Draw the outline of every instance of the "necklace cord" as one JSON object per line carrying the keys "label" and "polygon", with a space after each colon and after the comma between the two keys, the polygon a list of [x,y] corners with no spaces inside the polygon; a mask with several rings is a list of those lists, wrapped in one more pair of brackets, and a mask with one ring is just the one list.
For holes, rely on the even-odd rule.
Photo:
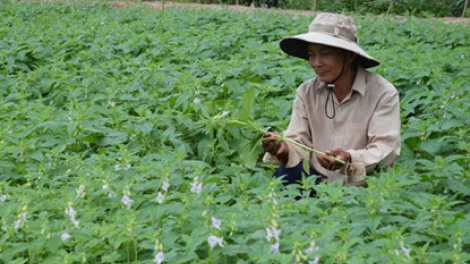
{"label": "necklace cord", "polygon": [[[340,73],[332,82],[327,84],[327,86],[329,89],[325,105],[325,114],[327,118],[332,119],[334,118],[336,113],[334,100],[333,95],[334,97],[335,82],[342,76],[344,72],[345,64],[347,54],[345,51],[343,58],[342,64],[342,68]],[[328,114],[328,109],[329,101],[331,100],[333,108],[333,114],[331,115]]]}

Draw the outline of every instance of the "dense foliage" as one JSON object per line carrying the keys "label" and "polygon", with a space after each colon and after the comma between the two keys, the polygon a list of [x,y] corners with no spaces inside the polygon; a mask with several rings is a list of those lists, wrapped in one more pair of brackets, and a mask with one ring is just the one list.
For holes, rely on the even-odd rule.
{"label": "dense foliage", "polygon": [[[173,9],[163,12],[144,9],[110,9],[98,5],[37,3],[1,1],[0,6],[0,211],[0,263],[163,263],[218,263],[403,263],[467,263],[470,259],[470,126],[470,71],[470,31],[468,27],[411,19],[395,20],[359,17],[361,45],[384,63],[376,70],[395,84],[400,91],[403,127],[403,154],[392,170],[369,176],[369,188],[344,188],[334,185],[317,185],[318,198],[293,199],[300,194],[296,187],[284,189],[279,181],[271,178],[273,168],[260,162],[259,133],[252,126],[281,130],[286,127],[296,86],[313,74],[306,63],[283,54],[278,47],[280,38],[304,31],[311,18],[292,18],[269,13],[246,14],[223,11]],[[315,179],[307,178],[300,188],[309,188]]]}
{"label": "dense foliage", "polygon": [[469,8],[464,5],[467,0],[315,0],[226,0],[172,0],[178,2],[191,2],[206,3],[229,4],[237,4],[264,7],[287,9],[295,9],[310,10],[315,8],[317,11],[330,12],[353,12],[357,14],[381,14],[412,15],[426,17],[430,16],[433,17],[459,16],[468,12],[465,11]]}

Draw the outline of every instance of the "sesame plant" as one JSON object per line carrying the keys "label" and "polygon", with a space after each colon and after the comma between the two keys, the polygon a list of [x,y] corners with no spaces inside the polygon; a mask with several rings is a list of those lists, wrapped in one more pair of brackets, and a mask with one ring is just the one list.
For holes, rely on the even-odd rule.
{"label": "sesame plant", "polygon": [[[281,179],[272,178],[274,166],[262,163],[261,132],[268,130],[281,131],[287,127],[296,87],[314,74],[306,62],[283,55],[278,46],[280,38],[306,30],[310,17],[286,17],[275,13],[236,13],[225,10],[170,9],[162,12],[141,7],[115,9],[99,4],[1,1],[0,6],[0,227],[0,263],[349,263],[468,263],[470,248],[470,144],[469,49],[470,31],[468,27],[414,19],[393,20],[373,17],[356,17],[361,29],[360,42],[383,64],[375,70],[397,85],[401,95],[403,148],[401,156],[391,171],[378,171],[368,177],[369,188],[344,187],[334,184],[314,186],[315,177],[308,177],[296,186],[283,187]],[[316,189],[317,197],[309,198],[311,188]]]}

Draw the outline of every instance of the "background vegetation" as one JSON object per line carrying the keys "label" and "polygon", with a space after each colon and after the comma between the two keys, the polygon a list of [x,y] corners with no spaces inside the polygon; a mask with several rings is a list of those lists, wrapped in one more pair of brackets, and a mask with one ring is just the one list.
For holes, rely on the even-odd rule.
{"label": "background vegetation", "polygon": [[[310,21],[309,17],[286,17],[270,12],[257,13],[180,9],[158,11],[141,8],[110,9],[103,5],[70,4],[1,1],[0,6],[0,226],[0,263],[162,263],[164,258],[166,263],[295,263],[468,263],[470,259],[470,138],[469,30],[467,26],[404,18],[394,20],[386,17],[356,16],[360,29],[361,45],[383,63],[375,70],[395,84],[401,95],[403,131],[403,153],[392,171],[369,176],[369,188],[345,188],[333,185],[317,185],[318,199],[293,199],[301,194],[297,188],[282,188],[280,181],[270,178],[274,168],[261,162],[260,133],[251,126],[281,130],[287,126],[296,86],[314,75],[307,63],[284,55],[278,47],[280,38],[304,31]],[[314,178],[309,178],[297,187],[301,189],[311,188]]]}
{"label": "background vegetation", "polygon": [[228,4],[233,4],[250,5],[279,8],[284,9],[290,9],[313,10],[328,12],[352,12],[356,14],[381,14],[410,15],[425,17],[445,17],[460,16],[464,15],[468,17],[467,11],[466,0],[315,0],[226,0],[175,0],[175,2],[190,2],[205,3]]}

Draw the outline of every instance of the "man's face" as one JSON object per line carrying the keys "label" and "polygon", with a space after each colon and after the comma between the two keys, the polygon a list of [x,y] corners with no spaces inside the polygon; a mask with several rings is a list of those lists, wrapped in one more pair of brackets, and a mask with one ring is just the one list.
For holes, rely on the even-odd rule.
{"label": "man's face", "polygon": [[327,46],[320,44],[314,44],[310,43],[308,46],[309,61],[311,66],[314,70],[317,76],[322,82],[328,83],[332,82],[342,73],[343,63],[345,68],[350,66],[350,63],[348,63],[348,57],[345,57],[346,51],[340,49]]}

